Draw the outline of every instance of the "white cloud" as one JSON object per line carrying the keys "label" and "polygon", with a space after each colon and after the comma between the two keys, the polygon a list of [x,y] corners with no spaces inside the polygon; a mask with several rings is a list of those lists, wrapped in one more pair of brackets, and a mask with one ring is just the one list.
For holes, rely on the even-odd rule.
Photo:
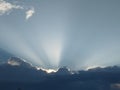
{"label": "white cloud", "polygon": [[[34,8],[33,7],[30,9],[29,10],[25,8],[26,6],[25,7],[23,6],[10,3],[4,0],[0,0],[0,15],[6,14],[7,12],[7,14],[11,11],[15,9],[23,10],[21,9],[26,10],[25,14],[26,12],[26,19],[28,19],[33,16],[33,15],[35,12]],[[29,7],[30,6],[26,7],[29,8]]]}
{"label": "white cloud", "polygon": [[20,7],[22,6],[12,4],[3,0],[0,0],[0,15],[2,15],[9,12],[10,11],[14,9],[23,9],[23,7]]}
{"label": "white cloud", "polygon": [[32,8],[26,12],[26,19],[28,19],[33,16],[33,15],[35,12],[34,8]]}

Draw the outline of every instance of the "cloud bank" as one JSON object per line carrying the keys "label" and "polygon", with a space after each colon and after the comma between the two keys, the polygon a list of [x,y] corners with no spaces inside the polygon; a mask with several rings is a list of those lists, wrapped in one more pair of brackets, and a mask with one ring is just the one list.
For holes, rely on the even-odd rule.
{"label": "cloud bank", "polygon": [[[10,63],[8,63],[0,64],[0,86],[1,90],[19,90],[19,89],[16,88],[20,88],[20,90],[56,90],[120,90],[120,67],[116,66],[112,66],[103,68],[98,67],[96,68],[90,69],[86,71],[82,70],[83,71],[76,71],[72,74],[66,67],[60,68],[59,69],[57,72],[49,73],[45,73],[47,72],[41,69],[39,70],[32,66],[28,63],[21,60],[20,58],[13,57],[8,60],[8,61],[13,63],[13,61],[19,63],[19,65],[15,65],[15,66]],[[4,86],[6,87],[3,87]]]}

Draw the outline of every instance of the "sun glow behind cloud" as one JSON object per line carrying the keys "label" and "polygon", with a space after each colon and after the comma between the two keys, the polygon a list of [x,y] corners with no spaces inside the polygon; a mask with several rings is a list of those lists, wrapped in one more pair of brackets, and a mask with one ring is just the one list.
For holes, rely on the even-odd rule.
{"label": "sun glow behind cloud", "polygon": [[58,71],[54,69],[46,69],[39,67],[41,68],[37,67],[36,66],[37,70],[41,70],[40,69],[47,72],[48,73],[53,73]]}
{"label": "sun glow behind cloud", "polygon": [[[35,64],[44,68],[56,68],[64,66],[68,66],[72,69],[77,69],[96,66],[104,66],[111,65],[119,63],[120,55],[119,56],[120,50],[120,32],[119,27],[118,18],[117,18],[115,22],[113,16],[118,15],[118,11],[119,6],[116,5],[116,7],[112,7],[110,3],[107,8],[106,5],[102,0],[103,3],[96,2],[96,6],[92,5],[91,1],[88,6],[90,8],[86,8],[84,5],[89,3],[85,3],[87,2],[76,0],[74,1],[70,0],[69,2],[65,1],[66,2],[53,0],[53,2],[49,1],[29,0],[23,1],[25,0],[17,0],[19,2],[23,2],[23,4],[19,3],[12,3],[12,0],[4,0],[0,0],[0,23],[1,27],[0,32],[0,43],[1,47],[15,55],[25,59]],[[116,10],[112,16],[113,13],[111,13],[114,8]],[[99,8],[101,10],[96,11],[95,8]],[[34,14],[34,18],[31,18],[33,15]],[[102,12],[104,16],[101,15]],[[113,20],[112,22],[108,20]]]}

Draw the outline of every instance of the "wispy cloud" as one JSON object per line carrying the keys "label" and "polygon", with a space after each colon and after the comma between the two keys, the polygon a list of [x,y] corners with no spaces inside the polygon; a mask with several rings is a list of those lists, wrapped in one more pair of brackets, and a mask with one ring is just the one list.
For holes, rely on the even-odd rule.
{"label": "wispy cloud", "polygon": [[21,6],[12,4],[3,0],[0,0],[0,15],[2,15],[9,12],[14,9],[23,9],[23,7]]}
{"label": "wispy cloud", "polygon": [[35,12],[34,8],[32,8],[26,12],[26,19],[28,19],[33,16],[33,15]]}

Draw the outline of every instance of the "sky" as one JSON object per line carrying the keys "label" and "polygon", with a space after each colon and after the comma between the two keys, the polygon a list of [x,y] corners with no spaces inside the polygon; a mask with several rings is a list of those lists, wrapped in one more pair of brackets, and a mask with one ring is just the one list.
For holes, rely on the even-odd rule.
{"label": "sky", "polygon": [[54,69],[65,66],[69,68],[74,70],[83,69],[90,67],[102,66],[119,65],[120,61],[120,4],[120,0],[0,0],[0,48],[1,48],[11,53],[16,56],[24,59],[31,63],[44,68],[50,69]]}

